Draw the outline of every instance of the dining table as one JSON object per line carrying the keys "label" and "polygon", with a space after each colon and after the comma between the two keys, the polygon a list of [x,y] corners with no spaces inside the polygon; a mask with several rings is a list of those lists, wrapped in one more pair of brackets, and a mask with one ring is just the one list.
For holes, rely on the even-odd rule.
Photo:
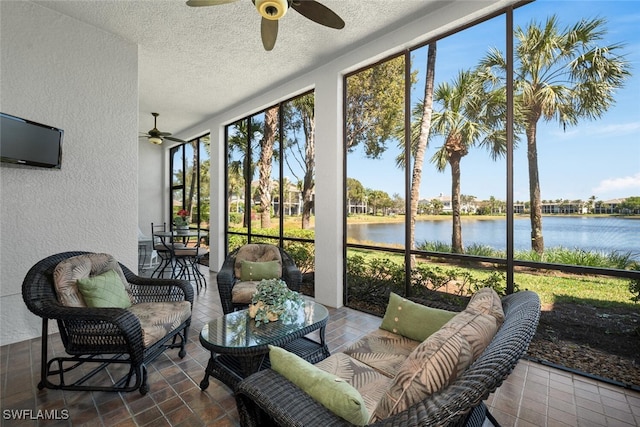
{"label": "dining table", "polygon": [[[201,247],[201,239],[208,234],[198,229],[180,230],[174,230],[168,231],[155,231],[152,236],[158,242],[155,246],[161,259],[159,264],[152,274],[152,277],[166,277],[167,271],[170,271],[170,278],[184,279],[196,282],[198,291],[206,282],[204,277],[197,267],[197,263],[201,257],[208,253],[208,249]],[[191,241],[195,237],[195,241]]]}

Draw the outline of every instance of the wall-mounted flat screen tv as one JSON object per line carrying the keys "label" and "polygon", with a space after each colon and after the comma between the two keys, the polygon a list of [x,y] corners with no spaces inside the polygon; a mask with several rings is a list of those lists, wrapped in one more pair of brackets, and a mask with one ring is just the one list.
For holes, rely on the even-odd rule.
{"label": "wall-mounted flat screen tv", "polygon": [[3,113],[0,113],[0,162],[48,168],[61,168],[63,130],[58,128]]}

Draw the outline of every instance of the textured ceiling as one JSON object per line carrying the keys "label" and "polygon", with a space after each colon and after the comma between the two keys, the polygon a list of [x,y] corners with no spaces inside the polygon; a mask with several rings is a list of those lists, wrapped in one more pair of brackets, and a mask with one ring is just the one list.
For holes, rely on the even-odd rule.
{"label": "textured ceiling", "polygon": [[279,33],[275,48],[269,52],[264,51],[260,37],[260,16],[250,0],[239,0],[233,3],[209,7],[194,8],[186,6],[185,0],[145,0],[139,1],[119,0],[35,1],[41,5],[118,35],[139,46],[139,93],[140,131],[147,131],[153,127],[151,112],[159,112],[158,127],[161,131],[178,133],[285,81],[324,64],[328,61],[393,29],[425,15],[446,2],[429,0],[323,0],[320,1],[342,17],[346,24],[345,29],[337,30],[318,25],[291,9],[279,22]]}

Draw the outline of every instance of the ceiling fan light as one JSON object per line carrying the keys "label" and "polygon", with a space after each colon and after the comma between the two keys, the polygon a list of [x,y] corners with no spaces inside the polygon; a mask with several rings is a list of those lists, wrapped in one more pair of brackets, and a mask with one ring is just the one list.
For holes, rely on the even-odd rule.
{"label": "ceiling fan light", "polygon": [[266,19],[273,20],[277,20],[283,17],[286,13],[288,9],[288,0],[255,0],[255,5],[260,15]]}
{"label": "ceiling fan light", "polygon": [[161,137],[155,136],[150,136],[148,139],[149,142],[153,144],[158,145],[162,144],[163,141]]}

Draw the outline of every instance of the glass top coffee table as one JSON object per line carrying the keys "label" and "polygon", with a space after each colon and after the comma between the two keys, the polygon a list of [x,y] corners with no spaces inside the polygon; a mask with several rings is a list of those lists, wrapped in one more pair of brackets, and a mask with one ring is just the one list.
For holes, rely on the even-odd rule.
{"label": "glass top coffee table", "polygon": [[[328,318],[328,310],[322,305],[306,299],[287,320],[280,320],[257,326],[246,309],[230,313],[206,323],[200,334],[200,342],[211,354],[203,379],[199,385],[203,391],[209,386],[209,376],[213,376],[233,389],[239,381],[255,372],[270,367],[268,356],[268,345],[278,346],[296,354],[311,363],[317,363],[330,355],[325,340],[325,330]],[[315,331],[319,331],[319,342],[306,336]]]}

